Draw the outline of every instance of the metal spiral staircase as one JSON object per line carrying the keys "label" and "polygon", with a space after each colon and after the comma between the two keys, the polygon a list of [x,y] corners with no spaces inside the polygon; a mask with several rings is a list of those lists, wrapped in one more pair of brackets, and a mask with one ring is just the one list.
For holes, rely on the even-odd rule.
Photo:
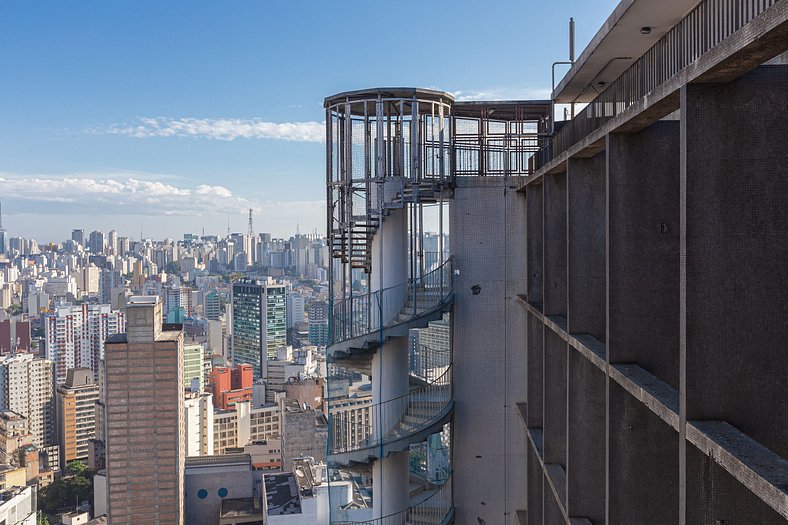
{"label": "metal spiral staircase", "polygon": [[[365,407],[370,417],[362,419],[345,412],[332,413],[329,399],[329,468],[377,471],[381,477],[382,462],[402,459],[402,454],[443,430],[453,415],[452,372],[450,363],[430,378],[407,372],[407,349],[403,355],[403,339],[414,328],[425,328],[451,309],[454,297],[451,286],[452,260],[441,257],[434,267],[424,265],[422,206],[440,204],[451,194],[449,142],[451,96],[436,91],[399,88],[345,93],[326,99],[327,155],[327,188],[330,247],[332,256],[328,354],[329,364],[373,377],[373,384],[381,378],[383,356],[387,351],[400,375],[395,389],[376,394],[381,401]],[[372,525],[433,524],[450,523],[453,512],[450,477],[438,484],[399,474],[384,484],[404,484],[408,497],[381,502],[382,493],[373,495],[374,519],[357,521],[331,520],[334,525],[365,523]],[[394,251],[382,249],[383,238],[399,238]],[[360,271],[371,291],[357,290]],[[408,261],[403,280],[396,282],[405,265],[388,270]]]}

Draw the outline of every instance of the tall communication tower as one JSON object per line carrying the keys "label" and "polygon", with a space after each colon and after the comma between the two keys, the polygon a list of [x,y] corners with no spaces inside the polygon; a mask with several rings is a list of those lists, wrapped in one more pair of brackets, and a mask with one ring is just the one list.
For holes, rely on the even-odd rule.
{"label": "tall communication tower", "polygon": [[253,209],[249,207],[248,230],[248,235],[251,237],[255,236],[254,235],[253,220]]}

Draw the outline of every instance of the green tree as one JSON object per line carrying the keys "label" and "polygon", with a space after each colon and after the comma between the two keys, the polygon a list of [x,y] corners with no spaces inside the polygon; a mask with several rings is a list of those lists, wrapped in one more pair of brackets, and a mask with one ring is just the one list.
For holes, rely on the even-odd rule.
{"label": "green tree", "polygon": [[67,465],[65,471],[66,477],[60,477],[56,479],[49,485],[41,489],[39,493],[39,506],[42,512],[51,517],[55,515],[60,510],[73,507],[75,503],[90,499],[92,492],[92,474],[81,461],[73,461]]}
{"label": "green tree", "polygon": [[83,462],[78,460],[74,460],[67,464],[65,470],[67,474],[86,477],[88,475],[86,474],[87,466]]}

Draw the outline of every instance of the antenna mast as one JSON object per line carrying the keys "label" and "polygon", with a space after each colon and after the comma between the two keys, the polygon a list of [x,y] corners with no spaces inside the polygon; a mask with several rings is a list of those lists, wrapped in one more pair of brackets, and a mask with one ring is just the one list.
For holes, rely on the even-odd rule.
{"label": "antenna mast", "polygon": [[253,209],[249,207],[248,230],[248,235],[251,237],[255,236],[254,235],[253,220]]}

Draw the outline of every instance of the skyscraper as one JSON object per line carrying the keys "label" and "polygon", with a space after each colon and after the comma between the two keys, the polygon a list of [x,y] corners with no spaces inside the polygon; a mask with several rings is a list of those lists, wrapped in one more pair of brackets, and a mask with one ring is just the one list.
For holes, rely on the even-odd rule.
{"label": "skyscraper", "polygon": [[84,247],[85,245],[85,230],[83,229],[74,229],[73,231],[72,229],[71,239]]}
{"label": "skyscraper", "polygon": [[286,345],[286,310],[285,285],[276,283],[270,278],[266,281],[255,279],[242,279],[233,284],[232,360],[234,364],[252,364],[255,379],[266,376],[266,361],[276,359],[276,349]]}
{"label": "skyscraper", "polygon": [[71,368],[90,368],[97,378],[99,361],[104,355],[104,341],[110,336],[125,331],[125,314],[121,311],[113,311],[108,304],[91,304],[73,305],[66,303],[55,306],[53,312],[44,317],[44,335],[46,351],[46,357],[55,363],[55,374],[58,385],[66,380],[67,371]]}
{"label": "skyscraper", "polygon": [[[205,383],[204,345],[199,343],[184,344],[184,388],[193,392],[201,393]],[[196,386],[197,390],[191,388]]]}
{"label": "skyscraper", "polygon": [[308,313],[309,342],[314,345],[324,346],[327,342],[328,330],[328,304],[324,301],[313,301],[310,305]]}
{"label": "skyscraper", "polygon": [[162,325],[161,303],[157,296],[133,296],[127,304],[127,333],[116,335],[107,340],[105,362],[106,447],[108,496],[108,519],[114,525],[136,525],[141,523],[183,525],[183,495],[185,451],[183,363],[183,334],[181,330],[173,331]]}
{"label": "skyscraper", "polygon": [[221,314],[221,298],[217,290],[212,290],[204,294],[203,302],[204,308],[204,315],[206,319],[213,320],[218,320]]}
{"label": "skyscraper", "polygon": [[103,232],[97,230],[90,233],[88,244],[88,248],[92,254],[104,254],[107,244],[106,236]]}
{"label": "skyscraper", "polygon": [[300,323],[304,321],[305,307],[305,301],[302,294],[295,292],[289,292],[286,297],[286,328],[290,329],[295,327],[296,323]]}
{"label": "skyscraper", "polygon": [[2,205],[0,202],[0,254],[6,254],[9,248],[8,245],[8,235],[6,230],[4,229],[2,221]]}
{"label": "skyscraper", "polygon": [[118,235],[116,230],[111,230],[108,235],[107,244],[107,255],[118,255]]}
{"label": "skyscraper", "polygon": [[54,383],[53,379],[54,367],[51,361],[39,358],[31,354],[21,354],[7,355],[0,362],[0,409],[13,411],[27,418],[33,444],[40,448],[53,444],[55,427],[54,412]]}
{"label": "skyscraper", "polygon": [[64,384],[57,387],[56,398],[57,438],[61,456],[61,465],[66,466],[70,461],[79,460],[87,463],[89,452],[89,441],[96,436],[96,403],[99,398],[99,387],[94,381],[93,371],[87,368],[76,368],[68,370]]}

